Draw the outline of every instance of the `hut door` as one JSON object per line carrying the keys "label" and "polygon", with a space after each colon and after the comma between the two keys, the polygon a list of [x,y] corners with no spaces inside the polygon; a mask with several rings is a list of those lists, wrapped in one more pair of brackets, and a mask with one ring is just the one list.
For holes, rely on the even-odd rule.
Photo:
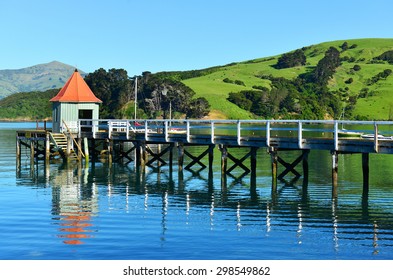
{"label": "hut door", "polygon": [[[78,118],[80,119],[84,119],[86,121],[81,121],[81,126],[82,124],[81,130],[83,131],[87,131],[91,132],[92,130],[91,124],[92,126],[92,121],[87,121],[87,119],[91,120],[93,116],[93,110],[89,110],[83,109],[84,110],[79,110],[78,114]],[[89,127],[84,127],[82,126],[86,125]]]}

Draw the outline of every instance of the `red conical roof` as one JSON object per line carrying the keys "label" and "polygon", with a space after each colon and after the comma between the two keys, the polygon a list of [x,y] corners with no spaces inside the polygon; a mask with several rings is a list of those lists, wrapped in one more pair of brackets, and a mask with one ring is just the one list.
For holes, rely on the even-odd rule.
{"label": "red conical roof", "polygon": [[96,97],[84,80],[76,69],[75,71],[63,87],[56,96],[49,100],[52,102],[81,102],[98,103],[102,103],[102,101]]}

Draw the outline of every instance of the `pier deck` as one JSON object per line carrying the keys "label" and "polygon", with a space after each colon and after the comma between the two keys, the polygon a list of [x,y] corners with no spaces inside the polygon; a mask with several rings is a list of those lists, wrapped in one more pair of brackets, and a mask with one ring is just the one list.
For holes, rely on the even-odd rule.
{"label": "pier deck", "polygon": [[[204,156],[209,155],[209,169],[213,161],[213,148],[218,146],[222,154],[221,159],[222,174],[229,174],[234,168],[241,167],[246,173],[251,172],[251,176],[255,175],[257,150],[265,147],[271,156],[272,168],[272,187],[275,187],[277,178],[283,178],[287,173],[292,173],[297,177],[302,175],[294,168],[303,161],[303,176],[308,176],[308,168],[307,157],[309,152],[313,150],[328,150],[332,155],[332,178],[333,190],[337,186],[338,154],[357,153],[362,154],[363,179],[364,192],[368,192],[369,169],[368,164],[370,153],[393,154],[393,122],[387,121],[341,121],[287,120],[122,120],[83,119],[76,122],[64,124],[63,130],[64,136],[68,139],[68,143],[61,154],[66,159],[72,155],[81,157],[96,159],[98,155],[107,155],[109,162],[127,160],[127,164],[134,161],[137,167],[151,166],[155,162],[159,165],[168,163],[163,158],[164,154],[169,153],[169,165],[173,164],[172,149],[177,146],[179,171],[183,169],[184,156],[188,156],[192,161],[185,168],[190,168],[196,164],[206,167],[201,161]],[[31,149],[30,155],[33,159],[43,155],[48,161],[55,152],[53,148],[51,133],[47,130],[25,131],[17,131],[17,156],[20,157],[20,149],[21,145]],[[278,154],[289,150],[301,151],[301,155],[292,163],[285,162]],[[238,159],[231,155],[230,148],[248,148],[249,152],[243,157]],[[186,150],[186,146],[205,146],[206,150],[199,155],[193,155]],[[164,150],[153,151],[148,145],[167,145]],[[276,173],[279,162],[286,168],[281,174]],[[250,157],[250,168],[243,163]],[[233,165],[228,167],[227,158],[232,159]],[[123,147],[126,142],[132,143],[131,148]],[[99,149],[97,143],[101,142]],[[114,149],[115,145],[120,148]]]}

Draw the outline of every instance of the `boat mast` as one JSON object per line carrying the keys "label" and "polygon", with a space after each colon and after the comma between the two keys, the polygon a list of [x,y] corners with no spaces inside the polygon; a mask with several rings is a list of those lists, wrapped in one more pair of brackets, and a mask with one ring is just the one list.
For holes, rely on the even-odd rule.
{"label": "boat mast", "polygon": [[137,77],[135,77],[135,81],[134,96],[135,94],[134,99],[134,118],[136,121],[137,117]]}

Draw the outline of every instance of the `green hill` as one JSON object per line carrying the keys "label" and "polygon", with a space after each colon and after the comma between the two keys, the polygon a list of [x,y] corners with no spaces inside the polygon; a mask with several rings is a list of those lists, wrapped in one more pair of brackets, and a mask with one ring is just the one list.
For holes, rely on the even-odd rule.
{"label": "green hill", "polygon": [[[182,80],[182,82],[194,90],[197,96],[204,96],[211,105],[211,118],[245,119],[254,117],[247,111],[243,110],[227,100],[229,93],[253,88],[253,86],[259,86],[270,87],[271,82],[257,77],[263,75],[269,75],[291,79],[312,70],[324,56],[329,47],[334,47],[340,51],[341,64],[337,69],[333,77],[329,82],[328,88],[332,91],[339,93],[344,105],[348,104],[351,97],[356,99],[352,115],[359,118],[376,119],[390,119],[393,111],[393,96],[390,92],[393,88],[393,75],[370,84],[370,80],[377,75],[387,69],[393,70],[393,65],[385,61],[373,59],[386,52],[393,49],[393,39],[358,39],[356,40],[343,40],[323,43],[303,48],[306,56],[306,65],[282,69],[275,68],[280,55],[243,62],[235,63],[220,67],[215,67],[214,71],[202,76]],[[225,78],[241,81],[244,85],[233,84],[224,82]],[[347,48],[341,48],[346,41]]]}
{"label": "green hill", "polygon": [[[185,90],[183,84],[189,87],[196,93],[194,98],[205,97],[210,104],[210,113],[208,117],[212,119],[294,118],[338,118],[344,107],[346,119],[393,120],[393,96],[390,92],[393,88],[393,39],[356,39],[329,42],[308,46],[286,54],[240,62],[198,70],[154,73],[144,72],[138,81],[139,94],[143,94],[147,90],[155,91],[162,87],[164,81],[173,81],[165,86],[174,89],[174,93],[179,94]],[[0,70],[0,99],[9,94],[4,89],[5,85],[16,88],[11,91],[33,91],[26,93],[19,93],[0,100],[0,119],[32,118],[50,118],[50,110],[47,100],[59,90],[49,91],[42,95],[37,92],[50,88],[58,88],[62,87],[74,68],[57,62],[16,70]],[[269,103],[278,84],[281,85],[281,94],[287,88],[289,99],[284,99],[285,93],[281,96],[282,103],[292,107],[274,113],[267,116],[255,115],[249,111],[242,109],[228,100],[229,95],[238,97],[240,92],[249,91],[259,91],[259,95],[253,96],[254,100],[246,100],[245,105],[252,103],[260,108],[278,105]],[[322,86],[314,86],[311,79],[326,56],[331,47],[335,48],[335,57],[339,57],[332,73]],[[286,59],[296,53],[302,53],[302,59],[288,62]],[[154,98],[150,97],[140,103],[141,108]],[[122,97],[109,99],[114,103],[122,101]],[[33,111],[41,107],[47,108],[39,112]],[[117,108],[125,104],[111,104]],[[54,76],[62,73],[63,77]],[[160,84],[151,85],[155,81]],[[262,103],[258,103],[261,99],[265,99]],[[302,84],[305,80],[309,84]],[[276,91],[277,97],[280,92]]]}

